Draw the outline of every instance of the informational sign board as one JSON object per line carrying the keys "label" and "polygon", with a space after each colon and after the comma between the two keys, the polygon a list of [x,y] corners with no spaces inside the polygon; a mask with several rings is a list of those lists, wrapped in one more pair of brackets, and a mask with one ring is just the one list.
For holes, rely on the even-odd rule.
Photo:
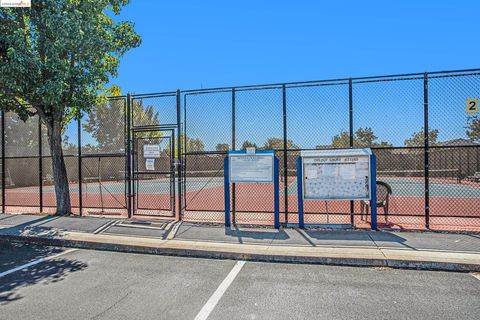
{"label": "informational sign board", "polygon": [[467,98],[466,101],[466,113],[469,114],[477,114],[479,113],[478,98]]}
{"label": "informational sign board", "polygon": [[330,150],[308,151],[302,152],[303,192],[304,199],[339,200],[370,200],[371,187],[370,178],[370,157],[371,153],[370,149],[338,149],[336,150]]}
{"label": "informational sign board", "polygon": [[143,154],[144,158],[160,158],[160,145],[144,145],[143,148]]}
{"label": "informational sign board", "polygon": [[153,171],[155,170],[155,159],[145,159],[145,164],[146,170]]}
{"label": "informational sign board", "polygon": [[230,179],[230,183],[261,182],[273,182],[274,174],[274,154],[272,153],[249,154],[245,153],[239,154],[229,154],[229,167],[230,171],[229,175]]}
{"label": "informational sign board", "polygon": [[[224,190],[225,226],[230,228],[232,220],[235,223],[235,208],[231,212],[231,203],[230,199],[231,195],[230,188],[232,183],[273,183],[273,208],[274,206],[273,218],[274,228],[280,228],[280,190],[279,167],[279,159],[274,154],[274,150],[259,150],[251,149],[249,150],[229,151],[228,156],[224,158]],[[230,215],[232,212],[232,219]]]}

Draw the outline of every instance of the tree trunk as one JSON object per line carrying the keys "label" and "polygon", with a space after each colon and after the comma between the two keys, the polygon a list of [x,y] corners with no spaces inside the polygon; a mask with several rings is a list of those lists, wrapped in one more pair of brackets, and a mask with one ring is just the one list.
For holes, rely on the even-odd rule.
{"label": "tree trunk", "polygon": [[48,126],[48,136],[52,161],[53,176],[55,185],[56,203],[56,215],[67,215],[71,213],[71,206],[68,179],[63,155],[62,144],[62,129],[60,124],[54,121],[52,125]]}

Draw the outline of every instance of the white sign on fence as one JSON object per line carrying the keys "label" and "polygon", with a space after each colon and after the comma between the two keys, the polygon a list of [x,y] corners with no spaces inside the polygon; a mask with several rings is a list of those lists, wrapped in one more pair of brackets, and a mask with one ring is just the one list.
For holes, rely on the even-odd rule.
{"label": "white sign on fence", "polygon": [[155,159],[145,159],[145,162],[146,170],[153,171],[155,170]]}
{"label": "white sign on fence", "polygon": [[347,149],[345,150],[327,150],[307,152],[302,152],[303,181],[304,199],[343,200],[370,200],[370,157],[371,151],[368,149]]}
{"label": "white sign on fence", "polygon": [[270,154],[229,154],[230,182],[233,183],[256,182],[273,182],[274,153]]}
{"label": "white sign on fence", "polygon": [[143,148],[143,154],[144,158],[160,158],[160,145],[144,145]]}

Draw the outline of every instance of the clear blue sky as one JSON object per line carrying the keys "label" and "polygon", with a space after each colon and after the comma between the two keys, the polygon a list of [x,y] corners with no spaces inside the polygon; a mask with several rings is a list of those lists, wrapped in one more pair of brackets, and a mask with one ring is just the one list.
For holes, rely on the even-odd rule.
{"label": "clear blue sky", "polygon": [[112,81],[121,86],[123,90],[137,93],[238,85],[384,74],[478,67],[480,48],[479,34],[480,28],[480,1],[411,0],[393,1],[292,1],[272,0],[214,1],[171,1],[134,0],[122,11],[121,18],[134,21],[138,33],[144,38],[141,47],[130,51],[122,60],[118,78]]}
{"label": "clear blue sky", "polygon": [[[280,0],[208,1],[170,1],[132,0],[117,19],[133,21],[143,41],[141,46],[130,51],[122,58],[118,77],[111,82],[121,86],[123,93],[144,93],[214,87],[405,73],[480,67],[480,1],[411,0],[393,1],[284,1]],[[371,127],[379,138],[399,146],[423,125],[423,89],[421,81],[412,82],[354,88],[354,128]],[[308,148],[330,144],[332,136],[348,128],[348,93],[345,87],[320,89],[316,92],[288,91],[288,135],[299,147]],[[262,145],[268,137],[282,137],[281,96],[279,92],[264,92],[250,97],[246,94],[237,94],[237,144],[250,140]],[[202,139],[209,151],[218,143],[228,143],[231,139],[230,95],[192,96],[187,117],[187,136]],[[438,84],[431,97],[431,128],[440,130],[439,140],[444,141],[465,136],[465,98],[480,95],[478,83],[462,85],[451,83],[455,90],[447,92]],[[161,110],[160,121],[164,124],[168,116]],[[84,143],[93,143],[92,138],[85,134]],[[156,108],[159,101],[144,101],[146,105],[152,103]],[[76,136],[73,127],[69,132],[70,137]]]}

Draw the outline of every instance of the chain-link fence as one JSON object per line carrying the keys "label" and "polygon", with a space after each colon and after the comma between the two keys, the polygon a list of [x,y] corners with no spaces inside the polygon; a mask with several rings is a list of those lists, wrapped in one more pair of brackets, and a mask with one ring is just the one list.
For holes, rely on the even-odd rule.
{"label": "chain-link fence", "polygon": [[[258,149],[273,149],[280,160],[281,192],[281,223],[298,223],[296,161],[302,150],[360,147],[371,147],[377,157],[377,180],[388,186],[387,201],[379,202],[378,219],[380,227],[415,229],[421,228],[442,229],[480,229],[480,181],[479,177],[480,127],[478,116],[466,114],[466,98],[479,98],[480,70],[467,70],[390,76],[344,79],[337,80],[198,90],[183,93],[183,121],[186,139],[199,142],[185,149],[185,199],[183,218],[187,220],[217,222],[223,221],[223,158],[228,150],[241,150],[252,146]],[[273,224],[273,206],[272,185],[258,184],[234,184],[231,189],[231,217],[234,222],[249,224]],[[305,202],[305,223],[319,225],[340,225],[349,224],[359,227],[369,227],[368,203],[360,201],[310,201]]]}
{"label": "chain-link fence", "polygon": [[[380,227],[413,229],[422,228],[453,230],[480,230],[480,121],[478,114],[468,113],[467,99],[479,98],[480,92],[480,69],[264,85],[192,90],[111,98],[106,104],[95,106],[78,121],[71,122],[64,130],[64,151],[74,212],[85,214],[111,214],[174,217],[190,221],[222,223],[224,219],[224,173],[223,160],[229,150],[243,150],[249,147],[274,150],[280,161],[280,211],[282,224],[298,224],[296,160],[302,150],[370,147],[377,157],[377,180],[387,186],[387,200],[378,204],[378,221]],[[2,207],[4,211],[54,211],[55,197],[48,141],[45,128],[36,116],[23,123],[14,113],[2,113],[2,120]],[[273,185],[257,183],[231,185],[231,216],[234,223],[265,225],[273,225]],[[361,201],[329,201],[311,200],[305,202],[305,223],[319,225],[352,225],[358,227],[370,227],[369,204]]]}

